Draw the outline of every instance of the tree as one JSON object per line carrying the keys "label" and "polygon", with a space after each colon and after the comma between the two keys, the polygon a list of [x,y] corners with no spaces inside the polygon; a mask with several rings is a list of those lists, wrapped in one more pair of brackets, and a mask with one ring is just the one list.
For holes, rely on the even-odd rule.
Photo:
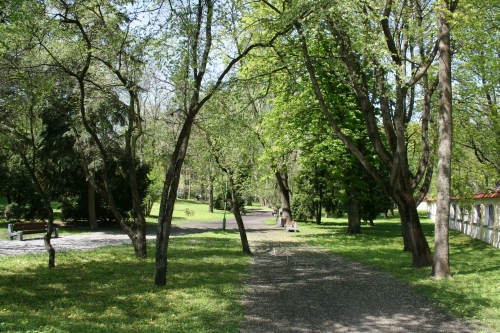
{"label": "tree", "polygon": [[2,121],[0,128],[0,141],[4,144],[2,148],[11,150],[17,154],[41,200],[43,210],[40,218],[48,218],[47,232],[44,236],[44,245],[49,257],[47,267],[51,268],[55,266],[55,250],[51,243],[51,236],[54,230],[53,224],[54,216],[51,204],[51,196],[50,187],[43,182],[43,176],[48,169],[43,167],[54,167],[44,162],[44,158],[41,154],[40,135],[42,128],[39,114],[43,96],[46,86],[33,84],[40,81],[43,74],[36,70],[30,70],[25,60],[5,54],[5,58],[10,58],[10,73],[16,73],[16,76],[6,76],[8,86],[12,89],[12,93],[5,96],[7,100],[0,109]]}
{"label": "tree", "polygon": [[[138,258],[145,258],[147,254],[145,218],[142,209],[142,199],[139,192],[136,168],[137,139],[142,135],[142,125],[138,101],[138,76],[140,72],[143,44],[141,39],[130,31],[135,18],[123,13],[125,5],[101,3],[97,1],[91,3],[58,1],[43,8],[47,17],[32,27],[32,33],[57,67],[77,82],[79,93],[79,110],[81,123],[100,153],[102,164],[101,176],[104,188],[100,186],[88,168],[88,164],[83,164],[87,178],[106,201],[116,220],[131,240]],[[132,210],[135,232],[129,225],[117,206],[108,174],[111,160],[107,145],[112,137],[111,132],[117,127],[124,133],[124,144],[122,148],[127,161],[128,180],[131,191]],[[82,136],[75,127],[78,151],[84,157],[84,147],[89,145],[82,141]],[[103,114],[99,104],[103,101],[112,105],[111,114]],[[105,127],[107,134],[99,133],[100,124],[109,125],[115,117],[119,126]],[[93,93],[96,100],[94,104],[96,112],[89,108],[89,92]],[[122,93],[128,97],[127,103],[121,100]],[[54,35],[53,39],[47,39],[46,35]],[[64,48],[67,52],[57,52]]]}
{"label": "tree", "polygon": [[453,27],[453,59],[453,107],[453,140],[454,144],[452,158],[452,189],[454,195],[466,196],[476,192],[485,191],[492,187],[494,180],[500,179],[500,119],[498,111],[498,73],[500,69],[500,60],[498,56],[500,48],[497,30],[498,19],[500,14],[496,2],[488,1],[461,1],[460,10],[454,12],[453,17],[447,17]]}
{"label": "tree", "polygon": [[438,22],[439,56],[439,72],[440,94],[439,119],[439,143],[438,156],[437,203],[435,227],[435,249],[434,260],[432,268],[432,275],[437,278],[450,278],[448,228],[450,217],[451,164],[452,146],[452,98],[451,73],[450,27],[446,16],[453,12],[458,4],[458,0],[454,1],[443,0],[440,11]]}
{"label": "tree", "polygon": [[[200,1],[193,3],[184,3],[180,2],[172,3],[172,11],[175,15],[170,21],[175,23],[170,31],[165,31],[165,44],[178,46],[177,54],[181,61],[175,64],[173,73],[165,79],[175,88],[178,109],[183,118],[177,138],[174,149],[169,158],[161,199],[156,242],[156,262],[155,285],[160,286],[166,285],[167,263],[167,252],[173,212],[181,170],[185,159],[194,120],[198,113],[227,79],[226,77],[241,60],[254,49],[271,45],[276,38],[284,33],[280,31],[270,36],[265,36],[262,40],[249,43],[247,39],[237,42],[241,43],[233,49],[229,48],[230,55],[221,54],[217,54],[218,50],[228,50],[229,45],[233,40],[223,39],[224,34],[231,36],[238,36],[247,28],[245,24],[236,24],[236,19],[240,14],[239,3],[224,4],[215,2],[211,0]],[[213,62],[218,58],[219,62]],[[216,70],[222,68],[220,72]]]}
{"label": "tree", "polygon": [[251,254],[244,224],[241,214],[243,207],[239,205],[242,197],[242,189],[249,183],[251,172],[249,168],[250,164],[250,153],[256,141],[252,140],[253,134],[243,125],[245,122],[245,109],[241,108],[236,98],[237,94],[229,94],[225,91],[220,93],[210,101],[212,105],[207,106],[204,111],[210,113],[210,117],[201,117],[203,123],[199,122],[197,127],[202,133],[205,139],[206,145],[210,153],[219,167],[227,175],[228,186],[231,196],[231,208],[237,223],[242,245],[242,249],[244,253]]}
{"label": "tree", "polygon": [[[430,94],[432,90],[423,79],[432,63],[438,49],[435,40],[424,39],[433,26],[424,17],[425,3],[419,1],[394,3],[390,1],[380,10],[372,3],[354,2],[343,5],[321,2],[296,4],[290,7],[284,5],[282,10],[264,0],[274,20],[281,21],[283,25],[293,24],[296,29],[302,54],[319,107],[336,134],[370,174],[375,178],[398,205],[401,217],[405,247],[413,253],[412,267],[431,266],[432,256],[421,227],[416,207],[423,198],[428,189],[432,173],[432,166],[429,162],[430,154],[428,135],[430,104],[425,103],[421,109],[422,139],[422,153],[418,169],[413,172],[409,169],[405,130],[414,115],[416,85],[420,85],[425,94]],[[321,72],[334,74],[349,84],[356,98],[356,103],[363,117],[368,135],[373,148],[381,162],[381,170],[374,166],[355,143],[341,130],[340,122],[331,115],[332,107],[325,101],[324,82],[319,80]],[[311,48],[311,44],[320,43],[325,40],[334,47],[326,48],[331,54],[325,59],[323,54],[310,53],[321,48]]]}

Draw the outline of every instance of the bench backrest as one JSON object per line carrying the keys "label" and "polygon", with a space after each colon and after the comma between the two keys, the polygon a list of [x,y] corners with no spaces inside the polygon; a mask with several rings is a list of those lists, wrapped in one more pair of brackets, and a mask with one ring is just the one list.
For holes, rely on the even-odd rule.
{"label": "bench backrest", "polygon": [[47,223],[45,222],[27,222],[25,223],[16,223],[13,225],[14,231],[19,231],[34,230],[47,231]]}

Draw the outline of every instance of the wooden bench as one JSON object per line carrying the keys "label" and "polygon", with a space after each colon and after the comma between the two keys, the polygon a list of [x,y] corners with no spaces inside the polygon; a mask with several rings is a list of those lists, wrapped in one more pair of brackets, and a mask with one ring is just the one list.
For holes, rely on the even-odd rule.
{"label": "wooden bench", "polygon": [[293,221],[290,223],[285,225],[285,231],[292,231],[297,232],[297,222]]}
{"label": "wooden bench", "polygon": [[[18,222],[16,223],[9,223],[7,227],[8,227],[8,236],[9,240],[13,240],[14,236],[17,236],[19,241],[23,241],[23,234],[46,233],[48,228],[48,222]],[[59,237],[58,228],[54,228],[55,238]]]}
{"label": "wooden bench", "polygon": [[285,227],[286,223],[286,218],[284,218],[278,217],[276,221],[277,221],[277,226],[280,227]]}

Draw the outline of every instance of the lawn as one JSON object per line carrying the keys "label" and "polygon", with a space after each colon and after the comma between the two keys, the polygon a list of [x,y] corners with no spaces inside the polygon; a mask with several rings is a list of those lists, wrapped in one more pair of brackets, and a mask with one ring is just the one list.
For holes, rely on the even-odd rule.
{"label": "lawn", "polygon": [[[57,253],[56,268],[46,269],[46,254],[0,257],[0,294],[0,332],[239,332],[239,326],[244,314],[240,300],[242,295],[242,281],[250,258],[241,252],[238,235],[230,232],[222,233],[206,233],[195,236],[173,238],[170,242],[169,255],[168,284],[164,287],[154,287],[154,255],[145,260],[136,260],[130,245],[107,247],[91,251],[65,251]],[[149,244],[149,253],[154,253],[154,242]]]}
{"label": "lawn", "polygon": [[[191,221],[213,221],[222,220],[224,216],[224,211],[215,209],[213,213],[208,212],[208,205],[206,202],[190,200],[177,200],[175,204],[172,221],[173,225],[180,225],[185,224]],[[58,227],[60,234],[72,234],[86,232],[91,232],[87,226],[83,225],[73,226],[75,225],[63,225]],[[154,205],[150,216],[146,218],[147,228],[156,228],[158,221],[159,205],[158,203]],[[7,240],[7,227],[8,221],[0,219],[0,240]],[[55,219],[55,223],[61,224],[61,215],[58,203],[52,203]],[[99,229],[100,231],[120,229],[118,225],[114,226],[104,226]],[[35,234],[33,235],[25,235],[24,238],[40,237],[40,234]],[[226,211],[226,218],[232,218],[233,216],[232,212]],[[0,202],[5,201],[5,205],[7,201],[3,198],[0,198]],[[253,206],[250,208],[260,208],[257,206]]]}
{"label": "lawn", "polygon": [[[250,258],[241,253],[239,239],[236,233],[211,232],[194,236],[174,238],[170,240],[168,284],[165,288],[153,288],[154,256],[139,262],[134,256],[130,245],[80,252],[70,251],[57,253],[55,269],[46,269],[46,254],[0,257],[0,332],[188,332],[237,332],[244,313],[240,302],[244,276]],[[489,245],[454,231],[450,231],[450,260],[453,279],[437,281],[430,276],[430,268],[417,269],[411,268],[411,253],[403,252],[399,219],[397,215],[386,220],[376,220],[373,227],[363,225],[361,235],[346,235],[347,219],[324,219],[322,225],[301,222],[296,237],[339,254],[370,265],[412,286],[432,303],[447,310],[462,319],[474,321],[500,332],[500,252]],[[201,220],[222,219],[223,211],[212,214],[206,212],[206,205],[192,201],[179,201],[175,206],[174,223],[182,224],[187,220]],[[434,225],[422,212],[420,220],[432,250]],[[155,250],[152,242],[147,252],[153,254]],[[186,217],[185,208],[191,209],[194,213]],[[274,225],[274,219],[266,221]]]}
{"label": "lawn", "polygon": [[[446,309],[459,318],[475,321],[482,325],[500,331],[500,251],[487,244],[450,229],[450,262],[453,279],[440,281],[433,279],[430,275],[430,268],[415,269],[411,267],[411,253],[402,251],[401,229],[398,215],[386,220],[376,220],[373,228],[364,224],[361,235],[347,235],[347,219],[324,219],[322,226],[311,223],[299,223],[301,233],[299,237],[306,241],[339,254],[370,265],[395,277],[402,282],[410,284],[429,301],[438,306]],[[434,223],[422,213],[421,220],[424,231],[432,251],[433,245]]]}

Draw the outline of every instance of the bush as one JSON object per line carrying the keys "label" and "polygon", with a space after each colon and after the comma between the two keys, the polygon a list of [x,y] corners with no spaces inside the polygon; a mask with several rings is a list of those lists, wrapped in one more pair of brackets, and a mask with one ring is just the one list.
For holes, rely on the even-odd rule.
{"label": "bush", "polygon": [[[223,196],[222,194],[218,194],[214,199],[214,209],[220,210],[224,210],[224,201]],[[241,197],[238,197],[238,202],[240,209],[243,209],[245,204],[245,199]],[[233,211],[233,207],[231,199],[227,199],[226,210],[231,211]]]}
{"label": "bush", "polygon": [[22,217],[23,215],[22,209],[16,202],[9,204],[5,207],[4,214],[7,219],[18,219]]}

